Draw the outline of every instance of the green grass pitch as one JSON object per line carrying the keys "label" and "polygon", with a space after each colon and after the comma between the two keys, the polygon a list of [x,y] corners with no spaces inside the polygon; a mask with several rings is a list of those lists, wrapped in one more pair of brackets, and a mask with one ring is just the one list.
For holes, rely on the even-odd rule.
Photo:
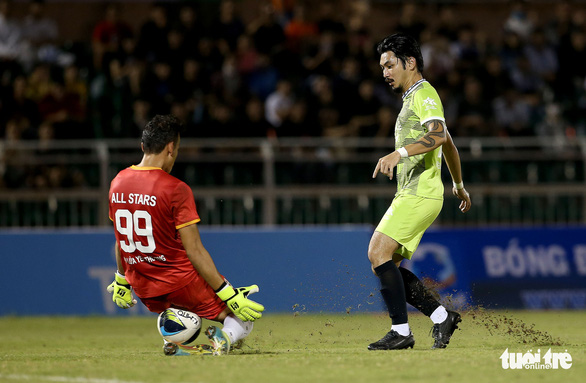
{"label": "green grass pitch", "polygon": [[[376,340],[387,332],[391,321],[382,314],[268,314],[255,324],[255,328],[242,349],[221,357],[201,356],[167,357],[162,354],[162,342],[156,330],[156,317],[0,317],[0,382],[74,382],[78,383],[199,382],[206,383],[223,382],[257,383],[270,382],[435,382],[582,382],[586,381],[586,311],[523,312],[502,312],[466,313],[448,348],[443,350],[431,350],[432,340],[429,334],[431,323],[428,318],[415,314],[410,315],[411,326],[416,338],[415,348],[411,350],[373,352],[366,349],[367,344]],[[553,352],[570,352],[574,364],[567,370],[503,370],[499,358],[505,349],[518,352],[541,349],[543,355],[550,346]],[[202,334],[198,340],[207,343]]]}

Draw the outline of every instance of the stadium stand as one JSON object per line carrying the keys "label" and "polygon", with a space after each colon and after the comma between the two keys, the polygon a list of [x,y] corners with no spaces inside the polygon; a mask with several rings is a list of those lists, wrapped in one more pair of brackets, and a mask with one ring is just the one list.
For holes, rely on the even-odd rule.
{"label": "stadium stand", "polygon": [[138,159],[137,139],[145,122],[154,114],[173,113],[185,123],[183,153],[173,173],[192,185],[204,222],[221,225],[375,223],[390,201],[395,185],[369,178],[376,160],[392,147],[393,125],[400,103],[382,81],[374,44],[392,31],[408,32],[421,40],[426,69],[424,75],[441,93],[449,128],[461,150],[465,177],[477,207],[466,216],[458,215],[449,196],[438,224],[450,226],[504,224],[569,224],[586,222],[586,101],[586,31],[584,2],[557,1],[529,3],[518,1],[498,7],[466,1],[416,2],[347,0],[332,2],[272,1],[140,2],[122,3],[76,2],[64,9],[62,2],[13,2],[0,0],[0,226],[95,226],[107,224],[104,199],[110,180],[117,171]]}

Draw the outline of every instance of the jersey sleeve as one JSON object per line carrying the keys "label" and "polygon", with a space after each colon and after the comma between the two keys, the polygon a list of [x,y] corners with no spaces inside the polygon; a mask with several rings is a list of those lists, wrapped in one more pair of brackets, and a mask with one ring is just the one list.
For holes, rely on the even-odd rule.
{"label": "jersey sleeve", "polygon": [[431,120],[440,120],[445,122],[444,111],[440,98],[436,90],[432,87],[428,88],[424,87],[416,92],[413,96],[413,109],[420,120],[420,124],[422,125]]}
{"label": "jersey sleeve", "polygon": [[194,224],[200,221],[200,218],[197,212],[193,195],[191,188],[183,182],[180,182],[174,190],[172,198],[172,206],[173,216],[175,224],[175,228],[178,229]]}

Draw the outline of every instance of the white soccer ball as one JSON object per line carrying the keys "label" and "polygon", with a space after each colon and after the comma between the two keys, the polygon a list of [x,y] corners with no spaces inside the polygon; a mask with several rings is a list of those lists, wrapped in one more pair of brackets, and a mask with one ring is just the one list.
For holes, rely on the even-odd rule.
{"label": "white soccer ball", "polygon": [[186,345],[194,341],[198,336],[201,330],[201,318],[196,314],[186,310],[170,308],[159,314],[157,321],[158,330],[161,335],[166,341]]}

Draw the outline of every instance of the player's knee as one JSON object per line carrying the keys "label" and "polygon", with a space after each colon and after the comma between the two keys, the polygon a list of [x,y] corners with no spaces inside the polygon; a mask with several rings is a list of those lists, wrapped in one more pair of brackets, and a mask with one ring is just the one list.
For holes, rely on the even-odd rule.
{"label": "player's knee", "polygon": [[378,247],[374,244],[372,240],[371,241],[368,250],[367,255],[370,262],[373,267],[376,262],[377,259],[380,258],[380,251],[378,251]]}
{"label": "player's knee", "polygon": [[378,258],[379,258],[379,254],[378,254],[370,248],[369,247],[368,254],[368,258],[370,262],[372,267],[374,268]]}
{"label": "player's knee", "polygon": [[397,249],[399,245],[395,240],[384,234],[379,232],[375,232],[369,244],[368,253],[368,258],[372,266],[376,267],[386,262],[391,260],[393,255]]}
{"label": "player's knee", "polygon": [[374,268],[385,262],[390,260],[391,257],[383,251],[376,247],[370,246],[368,252],[368,258],[370,262],[372,267]]}

